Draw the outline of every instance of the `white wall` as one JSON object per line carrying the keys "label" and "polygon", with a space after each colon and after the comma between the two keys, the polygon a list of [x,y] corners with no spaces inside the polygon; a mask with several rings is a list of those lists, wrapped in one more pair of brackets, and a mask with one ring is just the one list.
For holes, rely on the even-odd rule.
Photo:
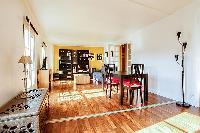
{"label": "white wall", "polygon": [[195,106],[199,106],[200,90],[200,53],[200,4],[196,1],[188,6],[165,18],[142,29],[133,34],[126,37],[126,39],[133,41],[133,63],[145,63],[145,70],[149,75],[149,87],[150,91],[163,96],[176,100],[181,100],[181,68],[176,63],[174,57],[175,54],[180,54],[181,46],[178,44],[176,34],[178,31],[182,31],[182,39],[188,42],[188,46],[186,50],[186,64],[185,62],[186,70],[186,92],[187,102]]}
{"label": "white wall", "polygon": [[[24,75],[23,70],[23,65],[18,63],[19,58],[23,55],[24,51],[23,29],[23,17],[27,15],[33,20],[33,24],[36,25],[36,29],[38,29],[38,27],[30,11],[25,5],[26,5],[23,0],[1,0],[0,9],[0,63],[0,106],[1,106],[7,102],[12,98],[22,91],[24,90],[23,87],[23,83],[22,79]],[[41,36],[36,37],[37,38],[36,48],[37,52],[40,47],[41,43]],[[36,55],[38,59],[38,53]]]}

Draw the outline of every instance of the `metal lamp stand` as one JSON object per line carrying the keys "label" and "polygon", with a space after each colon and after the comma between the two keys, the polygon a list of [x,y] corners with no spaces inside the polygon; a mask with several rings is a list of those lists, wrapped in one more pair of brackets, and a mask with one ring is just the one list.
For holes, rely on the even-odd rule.
{"label": "metal lamp stand", "polygon": [[28,72],[26,68],[26,64],[24,64],[24,71],[23,72],[25,73],[25,77],[22,79],[24,82],[24,87],[25,91],[24,94],[26,95],[21,96],[21,99],[26,99],[30,97],[28,97],[27,88],[27,77],[28,73],[27,75]]}
{"label": "metal lamp stand", "polygon": [[[182,102],[176,102],[176,104],[177,106],[189,108],[191,105],[185,102],[185,98],[184,85],[184,75],[185,77],[184,72],[185,74],[184,67],[184,57],[185,51],[187,44],[187,42],[183,42],[183,44],[180,40],[180,38],[181,32],[178,32],[177,34],[179,43],[181,44],[182,48],[182,59],[181,63],[182,71]],[[180,55],[175,55],[176,62],[180,65],[180,63],[178,61],[178,56]]]}
{"label": "metal lamp stand", "polygon": [[24,80],[24,84],[25,92],[27,92],[27,75],[26,64],[24,64],[24,70],[25,76],[23,80]]}

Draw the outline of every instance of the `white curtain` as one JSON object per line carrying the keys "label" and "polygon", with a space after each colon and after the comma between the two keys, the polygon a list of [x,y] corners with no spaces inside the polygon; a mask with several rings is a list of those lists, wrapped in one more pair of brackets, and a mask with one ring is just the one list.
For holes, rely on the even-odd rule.
{"label": "white curtain", "polygon": [[24,40],[25,48],[24,55],[29,56],[31,57],[32,63],[33,64],[27,65],[28,74],[27,79],[27,87],[30,88],[33,86],[35,86],[37,84],[36,79],[36,66],[35,51],[35,32],[31,30],[30,21],[28,24],[25,20],[24,23]]}

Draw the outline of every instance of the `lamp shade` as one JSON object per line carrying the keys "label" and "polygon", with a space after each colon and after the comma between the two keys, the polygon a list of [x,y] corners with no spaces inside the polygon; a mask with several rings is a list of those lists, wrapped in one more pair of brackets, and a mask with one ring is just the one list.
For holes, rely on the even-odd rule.
{"label": "lamp shade", "polygon": [[32,64],[32,61],[30,56],[25,56],[23,55],[18,62],[18,63],[27,64]]}

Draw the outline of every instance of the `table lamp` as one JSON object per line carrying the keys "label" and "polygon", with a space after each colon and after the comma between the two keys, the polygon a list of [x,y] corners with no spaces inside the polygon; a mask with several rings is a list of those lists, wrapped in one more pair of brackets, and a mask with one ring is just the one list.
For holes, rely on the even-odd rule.
{"label": "table lamp", "polygon": [[28,70],[26,68],[27,63],[28,64],[32,64],[32,61],[30,56],[23,56],[25,55],[21,56],[20,61],[19,59],[18,63],[24,64],[24,71],[23,71],[25,74],[25,76],[23,80],[24,80],[24,84],[25,92],[27,92],[27,76]]}

